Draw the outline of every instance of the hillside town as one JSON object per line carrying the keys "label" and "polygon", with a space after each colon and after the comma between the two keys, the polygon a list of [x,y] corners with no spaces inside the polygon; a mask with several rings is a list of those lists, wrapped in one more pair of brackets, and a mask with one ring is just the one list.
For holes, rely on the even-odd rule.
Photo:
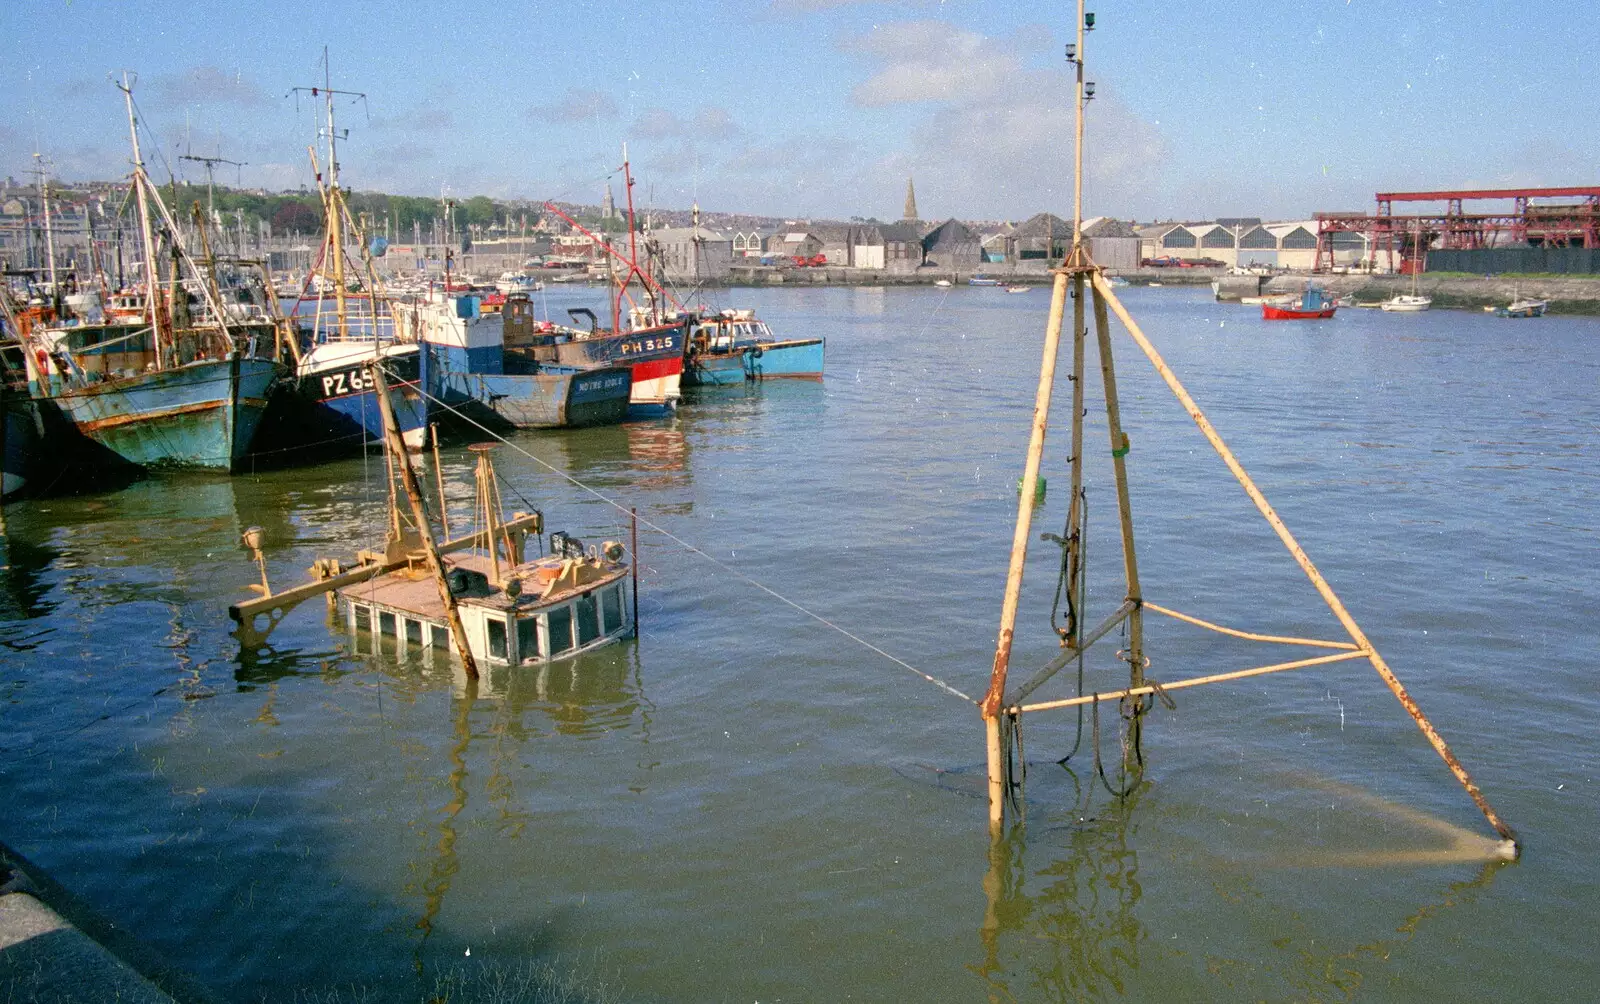
{"label": "hillside town", "polygon": [[[933,278],[951,274],[1043,275],[1064,258],[1073,243],[1072,222],[1046,210],[1021,220],[924,219],[919,210],[913,179],[909,179],[900,218],[853,217],[847,221],[798,219],[690,210],[641,210],[634,224],[658,271],[671,281],[726,282],[737,270],[828,267],[837,281],[869,281],[876,276]],[[368,242],[381,238],[380,265],[385,273],[443,272],[447,263],[459,273],[497,274],[506,270],[543,268],[605,271],[603,242],[626,239],[627,217],[608,188],[599,204],[553,203],[571,222],[537,202],[406,198],[408,220],[391,205],[403,197],[352,194],[352,205],[371,204],[359,217]],[[1291,271],[1312,271],[1319,258],[1318,219],[1269,220],[1253,217],[1141,222],[1098,215],[1084,220],[1084,236],[1096,261],[1115,272],[1150,267],[1248,268]],[[132,242],[131,225],[116,214],[125,193],[124,182],[26,184],[8,177],[0,187],[0,258],[8,270],[42,268],[53,247],[58,268],[115,270],[122,242]],[[264,259],[275,273],[305,272],[317,253],[319,216],[303,192],[249,193],[255,204],[247,204],[241,193],[185,185],[176,205],[208,204],[213,240],[233,253]],[[1360,233],[1336,233],[1328,250],[1333,265],[1384,271]]]}

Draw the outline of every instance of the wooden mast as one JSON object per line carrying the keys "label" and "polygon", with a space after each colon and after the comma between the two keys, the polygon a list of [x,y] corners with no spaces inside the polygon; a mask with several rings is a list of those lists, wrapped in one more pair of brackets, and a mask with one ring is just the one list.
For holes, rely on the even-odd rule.
{"label": "wooden mast", "polygon": [[394,414],[382,366],[375,361],[369,367],[384,426],[387,449],[398,466],[430,570],[435,580],[454,642],[468,676],[475,679],[478,673],[454,596],[449,587],[424,504],[422,493]]}

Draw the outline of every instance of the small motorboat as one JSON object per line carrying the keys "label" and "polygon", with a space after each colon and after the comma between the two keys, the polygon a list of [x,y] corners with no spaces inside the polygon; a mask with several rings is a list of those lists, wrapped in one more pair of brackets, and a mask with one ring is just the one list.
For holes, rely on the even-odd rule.
{"label": "small motorboat", "polygon": [[947,279],[937,279],[933,285],[937,287],[950,287],[953,285],[951,281]]}
{"label": "small motorboat", "polygon": [[1333,317],[1338,304],[1326,291],[1316,284],[1308,284],[1299,300],[1286,305],[1271,303],[1261,303],[1263,320],[1324,319]]}
{"label": "small motorboat", "polygon": [[1525,298],[1520,295],[1520,291],[1514,291],[1513,300],[1509,305],[1503,307],[1490,305],[1485,307],[1485,311],[1500,317],[1523,318],[1542,317],[1548,307],[1548,301]]}
{"label": "small motorboat", "polygon": [[1031,287],[1024,285],[1008,285],[1006,288],[1006,292],[1011,293],[1025,293],[1029,291]]}

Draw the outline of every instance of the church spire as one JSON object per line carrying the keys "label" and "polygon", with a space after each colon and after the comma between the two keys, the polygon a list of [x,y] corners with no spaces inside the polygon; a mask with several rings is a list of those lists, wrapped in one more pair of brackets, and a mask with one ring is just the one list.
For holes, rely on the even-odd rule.
{"label": "church spire", "polygon": [[914,221],[919,219],[915,197],[914,187],[912,179],[908,176],[907,192],[904,210],[904,219],[910,221]]}

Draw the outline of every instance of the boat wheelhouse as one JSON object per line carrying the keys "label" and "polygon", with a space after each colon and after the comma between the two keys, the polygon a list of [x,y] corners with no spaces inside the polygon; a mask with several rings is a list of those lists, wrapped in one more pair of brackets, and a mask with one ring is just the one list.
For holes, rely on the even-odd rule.
{"label": "boat wheelhouse", "polygon": [[[476,660],[491,665],[521,665],[549,663],[601,647],[630,635],[634,627],[628,593],[629,565],[621,561],[621,544],[609,542],[585,555],[580,543],[576,558],[549,556],[502,569],[483,554],[470,554],[448,560],[447,575],[469,646]],[[376,653],[383,639],[392,639],[397,648],[448,650],[453,642],[443,603],[426,569],[410,566],[337,591],[358,654]],[[551,550],[577,543],[556,533]]]}

